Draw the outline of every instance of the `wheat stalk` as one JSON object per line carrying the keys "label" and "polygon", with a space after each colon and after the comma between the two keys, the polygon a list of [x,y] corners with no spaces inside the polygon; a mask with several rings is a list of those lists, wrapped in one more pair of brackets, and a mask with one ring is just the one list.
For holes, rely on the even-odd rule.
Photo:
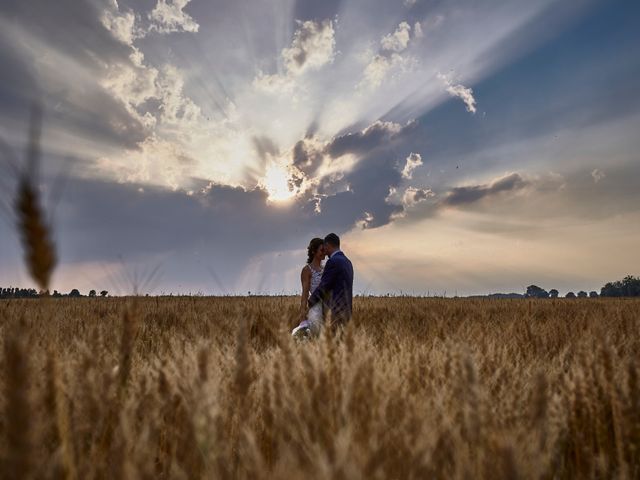
{"label": "wheat stalk", "polygon": [[37,189],[37,171],[40,159],[40,139],[41,113],[38,107],[32,109],[27,160],[27,166],[20,177],[14,206],[17,220],[17,227],[20,234],[25,256],[25,260],[29,273],[42,291],[48,291],[51,277],[56,264],[55,248],[51,236],[50,226],[47,225]]}
{"label": "wheat stalk", "polygon": [[4,388],[5,406],[6,456],[3,468],[5,473],[17,479],[30,478],[32,460],[31,429],[31,414],[29,390],[29,366],[23,343],[16,332],[11,332],[4,340],[4,357],[5,383]]}

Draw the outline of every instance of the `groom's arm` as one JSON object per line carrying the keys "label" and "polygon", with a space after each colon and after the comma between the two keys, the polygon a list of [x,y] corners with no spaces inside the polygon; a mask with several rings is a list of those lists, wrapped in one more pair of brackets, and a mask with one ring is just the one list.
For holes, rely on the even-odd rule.
{"label": "groom's arm", "polygon": [[332,289],[335,283],[338,270],[335,261],[327,261],[327,263],[323,272],[319,286],[315,289],[309,298],[308,303],[309,307],[311,307],[320,301],[324,297],[326,293]]}

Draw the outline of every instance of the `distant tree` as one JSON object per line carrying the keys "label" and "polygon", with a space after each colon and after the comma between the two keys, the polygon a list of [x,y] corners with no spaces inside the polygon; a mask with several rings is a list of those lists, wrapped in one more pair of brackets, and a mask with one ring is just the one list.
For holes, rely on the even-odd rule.
{"label": "distant tree", "polygon": [[550,299],[551,298],[558,298],[559,293],[557,289],[551,289],[549,292]]}
{"label": "distant tree", "polygon": [[103,289],[100,293],[100,294],[102,297],[106,297],[108,295],[108,291],[104,290]]}
{"label": "distant tree", "polygon": [[597,292],[596,291],[592,291],[589,293],[589,297],[592,298],[597,298],[599,296]]}
{"label": "distant tree", "polygon": [[535,285],[531,285],[527,287],[527,288],[525,296],[528,298],[547,298],[549,297],[549,293],[545,290]]}
{"label": "distant tree", "polygon": [[52,295],[54,297],[61,297],[61,294],[56,290],[55,289]]}
{"label": "distant tree", "polygon": [[621,281],[610,282],[601,288],[600,296],[605,297],[629,297],[640,296],[640,278],[631,276],[627,276]]}
{"label": "distant tree", "polygon": [[576,296],[574,292],[568,292],[565,296],[565,298],[576,298]]}
{"label": "distant tree", "polygon": [[608,282],[601,288],[600,295],[603,297],[614,297],[618,296],[618,289],[616,283],[620,283],[618,282]]}
{"label": "distant tree", "polygon": [[95,297],[96,295],[96,291],[92,289],[93,290],[90,290],[88,295],[90,296],[88,297]]}
{"label": "distant tree", "polygon": [[579,291],[577,295],[578,298],[587,298],[588,296],[587,292],[583,291]]}
{"label": "distant tree", "polygon": [[72,289],[69,294],[68,296],[71,297],[80,297],[81,295],[78,289]]}

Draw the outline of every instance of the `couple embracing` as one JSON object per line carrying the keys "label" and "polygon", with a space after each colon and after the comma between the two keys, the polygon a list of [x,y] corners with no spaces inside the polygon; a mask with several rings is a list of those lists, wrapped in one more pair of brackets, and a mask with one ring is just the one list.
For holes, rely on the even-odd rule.
{"label": "couple embracing", "polygon": [[[331,233],[323,239],[319,238],[312,239],[308,247],[308,256],[307,263],[303,268],[301,274],[302,289],[301,304],[301,322],[292,332],[292,336],[297,340],[308,339],[319,336],[327,316],[331,334],[345,326],[352,316],[353,268],[351,262],[340,249],[340,239],[335,233]],[[322,262],[326,256],[329,257],[323,269]]]}

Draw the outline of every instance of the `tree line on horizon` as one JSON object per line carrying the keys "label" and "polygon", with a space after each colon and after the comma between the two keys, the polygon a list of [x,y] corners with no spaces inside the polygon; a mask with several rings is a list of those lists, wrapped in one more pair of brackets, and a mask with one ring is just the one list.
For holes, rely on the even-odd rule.
{"label": "tree line on horizon", "polygon": [[[636,277],[629,275],[620,280],[606,283],[600,290],[600,292],[594,291],[587,292],[583,291],[574,292],[570,291],[564,295],[564,298],[586,298],[609,297],[636,297],[640,296],[640,277]],[[93,289],[89,291],[88,295],[82,295],[78,289],[73,289],[68,293],[61,293],[55,290],[50,294],[47,292],[39,292],[35,289],[31,288],[19,288],[15,287],[3,288],[0,287],[0,299],[15,298],[37,298],[47,296],[58,298],[64,297],[68,298],[93,297],[108,297],[108,290],[103,290],[99,292]],[[543,288],[536,285],[528,286],[524,295],[516,294],[509,294],[509,296],[515,296],[527,298],[560,298],[559,291],[554,288],[547,291]],[[498,297],[504,294],[492,294],[488,297]]]}
{"label": "tree line on horizon", "polygon": [[[39,292],[35,289],[31,288],[19,288],[15,287],[3,288],[0,287],[0,299],[13,298],[36,298],[48,296],[59,298],[65,297],[74,298],[85,297],[85,295],[82,295],[78,289],[73,289],[68,293],[61,293],[55,290],[50,294],[47,292]],[[86,297],[97,297],[98,295],[98,291],[91,289]],[[104,297],[108,296],[108,290],[103,290],[99,292],[99,297]]]}
{"label": "tree line on horizon", "polygon": [[[640,277],[636,277],[629,275],[620,280],[606,283],[601,289],[599,294],[597,291],[588,292],[581,290],[577,294],[570,290],[564,297],[567,298],[578,298],[617,297],[635,297],[640,296]],[[548,291],[536,285],[531,285],[526,288],[525,298],[559,298],[559,293],[557,289],[552,289]]]}

